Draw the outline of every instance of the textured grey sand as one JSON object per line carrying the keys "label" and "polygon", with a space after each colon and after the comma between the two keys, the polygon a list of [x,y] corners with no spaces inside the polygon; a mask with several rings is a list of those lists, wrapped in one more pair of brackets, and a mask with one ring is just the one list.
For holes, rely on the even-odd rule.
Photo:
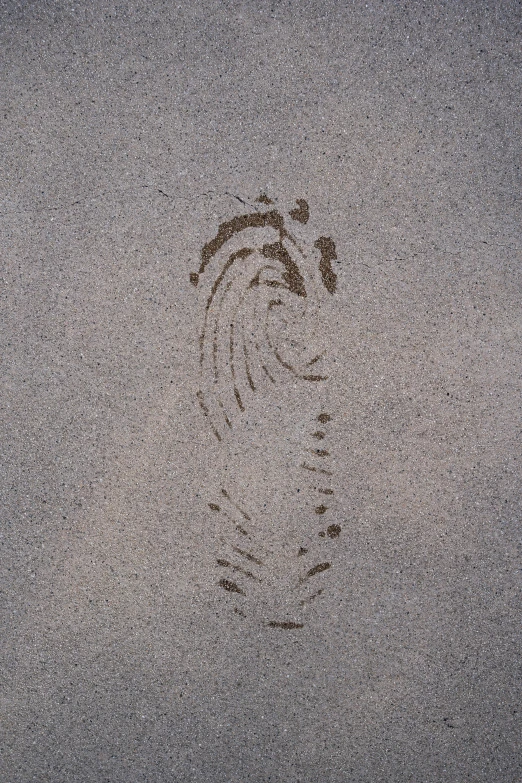
{"label": "textured grey sand", "polygon": [[[520,403],[520,25],[521,3],[161,2],[144,3],[2,3],[1,351],[2,355],[2,685],[0,779],[6,783],[165,783],[385,783],[518,783],[522,778],[520,746]],[[198,302],[189,280],[203,244],[263,190],[288,209],[297,197],[309,200],[313,230],[336,239],[339,285],[328,327],[337,367],[329,387],[339,520],[343,526],[327,588],[302,630],[278,631],[232,614],[230,596],[216,588],[213,563],[216,528],[207,506],[207,492],[224,460],[196,405]],[[258,415],[273,415],[273,403],[260,401]]]}

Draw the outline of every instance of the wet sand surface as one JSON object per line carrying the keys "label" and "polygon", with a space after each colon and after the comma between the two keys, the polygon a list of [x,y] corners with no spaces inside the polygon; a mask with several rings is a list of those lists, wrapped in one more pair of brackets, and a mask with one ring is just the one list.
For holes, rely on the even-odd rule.
{"label": "wet sand surface", "polygon": [[520,743],[520,544],[521,238],[520,229],[521,3],[158,2],[20,3],[0,2],[1,38],[1,436],[1,780],[7,783],[462,783],[518,783],[522,778]]}

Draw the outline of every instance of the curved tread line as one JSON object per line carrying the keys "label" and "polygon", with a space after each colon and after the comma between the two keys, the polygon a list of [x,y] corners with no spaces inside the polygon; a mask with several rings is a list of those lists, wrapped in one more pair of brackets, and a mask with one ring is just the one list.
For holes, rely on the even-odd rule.
{"label": "curved tread line", "polygon": [[261,583],[263,581],[258,577],[253,574],[253,573],[222,558],[218,558],[216,562],[222,567],[230,568],[234,571],[240,572],[249,578]]}
{"label": "curved tread line", "polygon": [[230,545],[233,550],[234,551],[244,557],[251,562],[253,562],[261,566],[266,565],[262,561],[250,553],[245,551],[234,545]]}
{"label": "curved tread line", "polygon": [[231,279],[227,284],[219,303],[217,312],[215,316],[215,321],[213,333],[213,348],[212,352],[213,358],[213,362],[214,378],[216,382],[219,380],[219,374],[217,361],[218,351],[218,342],[219,324],[225,298],[233,283]]}
{"label": "curved tread line", "polygon": [[236,234],[248,228],[258,228],[270,226],[279,232],[280,239],[287,238],[295,244],[293,237],[288,233],[284,227],[284,220],[281,214],[276,210],[262,213],[253,213],[245,215],[237,216],[231,220],[223,223],[218,227],[218,232],[215,238],[209,242],[205,244],[201,252],[201,263],[197,275],[201,275],[212,258],[224,244]]}
{"label": "curved tread line", "polygon": [[253,393],[257,390],[253,380],[250,369],[249,357],[247,351],[244,333],[244,328],[242,328],[242,344],[245,361],[245,370],[247,377],[248,382]]}
{"label": "curved tread line", "polygon": [[[242,259],[247,257],[254,252],[252,248],[243,248],[232,254],[227,260],[223,269],[214,282],[211,292],[206,304],[205,311],[205,316],[202,336],[200,339],[200,345],[205,337],[208,319],[208,313],[214,297],[226,274],[237,259]],[[203,365],[204,357],[203,352],[200,357],[200,364]]]}
{"label": "curved tread line", "polygon": [[[286,271],[283,274],[283,278],[289,291],[299,296],[303,297],[307,296],[304,280],[295,261],[291,257],[281,241],[271,244],[265,244],[262,249],[262,254],[267,258],[279,261],[284,266]],[[273,287],[283,287],[276,281],[272,281],[277,284]]]}
{"label": "curved tread line", "polygon": [[320,381],[327,380],[328,376],[314,375],[303,375],[296,370],[292,365],[284,361],[273,344],[268,333],[268,314],[273,307],[285,304],[280,300],[271,300],[268,306],[265,321],[265,336],[269,346],[276,359],[283,367],[289,371],[296,377],[303,380],[312,381]]}
{"label": "curved tread line", "polygon": [[221,436],[219,432],[215,426],[209,410],[205,403],[204,398],[203,391],[199,390],[195,393],[202,411],[209,421],[212,430],[218,441],[222,440]]}
{"label": "curved tread line", "polygon": [[222,495],[238,510],[247,521],[251,521],[250,515],[241,508],[231,497],[227,490],[222,486],[221,491]]}
{"label": "curved tread line", "polygon": [[227,425],[231,430],[232,428],[232,424],[227,414],[222,401],[218,399],[218,403],[221,408],[222,409],[224,418]]}

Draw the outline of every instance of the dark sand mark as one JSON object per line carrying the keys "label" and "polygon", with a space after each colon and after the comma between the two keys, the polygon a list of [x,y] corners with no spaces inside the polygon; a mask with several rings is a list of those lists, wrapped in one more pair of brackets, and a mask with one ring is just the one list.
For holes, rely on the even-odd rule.
{"label": "dark sand mark", "polygon": [[338,538],[340,534],[342,529],[340,525],[336,524],[331,524],[327,529],[327,533],[330,538],[335,539],[333,538]]}
{"label": "dark sand mark", "polygon": [[290,622],[282,622],[270,621],[266,624],[270,627],[275,628],[285,629],[286,630],[299,629],[304,627],[304,624],[300,623]]}
{"label": "dark sand mark", "polygon": [[335,244],[331,238],[327,237],[320,237],[313,245],[321,251],[321,260],[319,265],[319,269],[322,277],[323,284],[331,295],[336,291],[337,283],[337,276],[334,272],[331,265],[331,261],[337,259]]}
{"label": "dark sand mark", "polygon": [[200,407],[202,411],[205,416],[209,421],[212,430],[218,441],[221,441],[221,437],[219,433],[213,423],[209,410],[204,401],[203,393],[199,390],[196,394]]}
{"label": "dark sand mark", "polygon": [[331,565],[329,562],[326,562],[318,564],[309,570],[304,578],[309,578],[325,571],[330,569]]}
{"label": "dark sand mark", "polygon": [[249,536],[249,532],[245,529],[232,517],[223,509],[217,504],[213,503],[208,503],[209,507],[212,511],[221,513],[230,522],[234,525],[235,530],[239,532],[242,536]]}
{"label": "dark sand mark", "polygon": [[[228,270],[237,259],[245,258],[253,252],[250,248],[243,248],[229,258],[223,270],[214,283],[206,305],[203,329],[199,338],[200,350],[200,366],[203,367],[205,355],[205,342],[207,333],[209,313],[210,307],[217,290]],[[214,364],[214,375],[216,381],[218,377],[217,360],[217,336],[216,332],[222,305],[227,291],[231,284],[231,281],[227,286],[221,301],[221,305],[218,312],[214,336],[213,358]],[[198,392],[198,397],[202,410],[209,419],[213,431],[218,440],[221,441],[221,436],[213,422],[208,409],[203,400],[202,392]],[[226,423],[231,429],[232,425],[224,409],[222,402],[219,399],[219,403],[223,411]]]}
{"label": "dark sand mark", "polygon": [[[250,282],[248,288],[251,289],[261,286],[261,280],[260,282],[261,274],[265,271],[272,271],[278,274],[280,270],[275,266],[268,264],[257,271],[257,272]],[[268,286],[272,286],[272,288],[276,282],[281,287],[283,287],[282,284],[275,280],[265,280],[263,284]]]}
{"label": "dark sand mark", "polygon": [[248,513],[243,510],[231,497],[227,490],[223,487],[221,490],[222,495],[236,508],[247,521],[251,521],[251,518]]}
{"label": "dark sand mark", "polygon": [[292,219],[301,223],[306,224],[309,219],[309,205],[305,200],[301,199],[297,199],[296,202],[299,207],[290,211],[289,214]]}
{"label": "dark sand mark", "polygon": [[223,404],[221,400],[218,400],[218,403],[222,410],[225,421],[227,425],[230,429],[232,428],[232,424],[226,412]]}
{"label": "dark sand mark", "polygon": [[317,468],[309,465],[305,463],[302,463],[301,467],[304,469],[314,472],[315,472],[330,476],[332,475],[332,471],[329,471],[321,468]]}
{"label": "dark sand mark", "polygon": [[235,383],[236,378],[234,360],[234,322],[231,322],[229,329],[229,358],[230,366],[232,377]]}
{"label": "dark sand mark", "polygon": [[236,384],[236,377],[234,359],[234,321],[230,325],[229,350],[229,356],[231,372],[234,383],[234,394],[239,408],[242,413],[245,409],[242,400],[241,396]]}
{"label": "dark sand mark", "polygon": [[272,244],[265,244],[262,249],[263,255],[267,258],[278,261],[286,268],[283,274],[283,278],[290,292],[302,297],[306,297],[307,295],[304,280],[295,261],[293,260],[284,246],[280,241]]}
{"label": "dark sand mark", "polygon": [[251,389],[253,392],[257,391],[251,374],[250,367],[250,363],[246,345],[244,337],[244,333],[242,342],[245,362],[245,370],[247,377],[248,382]]}
{"label": "dark sand mark", "polygon": [[212,352],[214,376],[215,381],[218,381],[219,376],[218,367],[218,339],[219,325],[221,314],[226,296],[234,281],[228,281],[228,282],[222,295],[220,301],[217,314],[215,316],[215,321],[213,333],[213,348]]}
{"label": "dark sand mark", "polygon": [[[202,248],[200,271],[191,273],[190,282],[197,287],[201,275],[217,251],[233,236],[246,228],[271,227],[279,233],[279,241],[264,245],[261,252],[265,257],[276,261],[283,267],[282,282],[276,279],[263,280],[262,284],[275,289],[285,287],[290,293],[303,297],[307,296],[305,282],[299,267],[283,244],[288,240],[299,249],[295,239],[285,230],[283,218],[277,211],[273,211],[240,216],[220,225],[217,236]],[[246,393],[246,381],[254,393],[258,380],[255,370],[260,367],[272,383],[277,383],[264,363],[252,365],[249,354],[250,343],[246,335],[245,319],[249,316],[242,311],[237,317],[244,300],[242,296],[229,323],[229,361],[234,393],[238,407],[243,412],[245,408],[241,394]],[[223,374],[218,363],[219,353],[218,333],[221,322],[226,329],[225,300],[233,280],[228,281],[218,306],[212,305],[217,292],[235,261],[247,258],[254,252],[254,248],[243,248],[221,262],[222,267],[213,283],[206,305],[204,326],[200,338],[201,362],[202,369],[213,356],[215,381]],[[320,237],[314,245],[322,252],[319,267],[324,285],[331,294],[336,290],[337,277],[332,268],[331,261],[337,258],[335,245],[329,237]],[[301,379],[311,381],[327,380],[326,375],[302,375],[282,357],[270,340],[268,313],[273,307],[284,304],[280,299],[269,302],[264,321],[265,337],[272,355],[282,367]],[[218,565],[260,582],[255,573],[234,563],[232,559],[217,558]],[[290,210],[290,218],[307,224],[310,210],[306,201],[297,199],[297,209]],[[249,536],[247,531],[217,503],[209,503],[209,508],[224,515],[241,535]],[[225,544],[244,559],[264,567],[264,562],[252,554],[222,539]],[[202,411],[209,419],[216,437],[221,441],[221,436],[211,421],[216,411],[210,412],[202,391],[197,394]],[[229,592],[245,596],[243,588],[231,579],[221,579],[218,585]],[[299,580],[300,584],[313,576],[331,568],[330,562],[316,564]],[[286,629],[303,628],[303,623],[270,621],[268,627]],[[341,530],[340,525],[332,525],[318,534],[322,537],[337,538]],[[331,477],[332,472],[303,462],[301,468]],[[223,487],[222,495],[249,521],[250,517],[233,501]],[[307,449],[315,457],[329,457],[329,452],[324,449]],[[250,282],[249,289],[261,284],[260,271]],[[300,602],[301,606],[313,600],[324,591],[320,590]],[[311,435],[320,442],[327,436],[325,432],[318,430]],[[330,414],[322,413],[316,419],[323,424],[331,420]],[[329,507],[322,504],[315,507],[315,514],[325,514]],[[333,489],[315,487],[316,491],[326,495],[334,495]],[[217,398],[227,425],[232,427],[221,400]],[[270,204],[274,202],[261,193],[257,203]],[[311,367],[322,358],[323,354],[318,354],[306,364]],[[213,349],[208,344],[211,325],[213,329]],[[300,546],[297,557],[305,555],[309,550]],[[245,363],[245,373],[240,372],[241,352]],[[267,266],[276,272],[281,275],[280,268]],[[259,353],[259,346],[254,339],[253,344]],[[263,322],[261,317],[259,323],[261,330]],[[237,333],[236,326],[241,329],[241,334]],[[238,614],[246,616],[236,608]]]}
{"label": "dark sand mark", "polygon": [[253,555],[252,554],[233,545],[230,547],[237,553],[244,557],[248,560],[262,566],[265,564]]}
{"label": "dark sand mark", "polygon": [[323,593],[323,592],[322,588],[314,594],[300,601],[300,605],[303,606],[312,601]]}
{"label": "dark sand mark", "polygon": [[317,419],[320,423],[324,424],[330,421],[331,419],[331,415],[326,413],[322,413],[318,415]]}
{"label": "dark sand mark", "polygon": [[294,376],[303,380],[312,381],[320,381],[327,380],[327,376],[315,375],[302,375],[289,363],[282,358],[269,337],[267,321],[269,312],[275,307],[283,305],[282,300],[271,300],[269,303],[265,320],[265,338],[269,346],[277,361],[286,369],[291,372]]}
{"label": "dark sand mark", "polygon": [[241,412],[244,412],[245,410],[239,391],[235,385],[234,387],[234,394],[239,408]]}
{"label": "dark sand mark", "polygon": [[265,365],[262,365],[262,368],[268,377],[271,382],[275,384],[275,381],[268,370]]}
{"label": "dark sand mark", "polygon": [[239,566],[235,565],[224,559],[218,558],[217,562],[221,567],[230,568],[234,571],[240,572],[249,578],[253,579],[256,581],[261,582],[262,580],[255,576],[252,572],[242,568]]}
{"label": "dark sand mark", "polygon": [[226,579],[221,579],[218,585],[229,592],[236,593],[245,596],[245,592],[234,582],[230,580]]}
{"label": "dark sand mark", "polygon": [[229,221],[223,223],[219,226],[217,236],[212,240],[204,245],[201,254],[201,263],[198,272],[199,275],[203,272],[213,256],[234,234],[238,233],[247,228],[265,227],[270,226],[279,232],[281,240],[285,237],[291,238],[284,228],[284,221],[282,215],[275,210],[269,212],[249,214],[238,216]]}
{"label": "dark sand mark", "polygon": [[[226,274],[236,260],[241,260],[246,258],[251,255],[254,251],[252,248],[243,248],[229,256],[222,270],[214,282],[208,299],[206,305],[206,311],[207,315],[214,298],[214,297]],[[206,326],[206,320],[205,322],[205,328]]]}

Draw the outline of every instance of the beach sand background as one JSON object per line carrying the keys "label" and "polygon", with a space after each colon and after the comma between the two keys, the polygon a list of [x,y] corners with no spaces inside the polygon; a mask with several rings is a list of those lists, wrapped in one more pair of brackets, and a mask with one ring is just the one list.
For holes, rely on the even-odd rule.
{"label": "beach sand background", "polygon": [[[2,470],[1,569],[2,620],[1,779],[7,783],[406,783],[518,783],[522,778],[520,743],[520,535],[521,247],[520,223],[521,7],[519,2],[406,3],[276,2],[11,2],[0,2],[2,82],[1,275]],[[338,287],[325,321],[335,367],[327,391],[337,521],[343,525],[325,590],[300,630],[275,629],[233,613],[233,597],[216,587],[215,548],[220,529],[208,508],[209,493],[228,462],[198,409],[198,335],[203,311],[189,276],[221,223],[247,211],[263,192],[286,214],[300,197],[310,204],[310,230],[335,239]],[[281,398],[289,401],[273,446],[275,455],[294,454],[292,410],[312,415],[316,401],[304,390],[282,385]],[[248,452],[248,424],[234,456],[246,486],[257,475],[270,497],[271,481]],[[277,398],[261,396],[252,419],[275,416]],[[281,516],[295,514],[294,499],[282,497]]]}

